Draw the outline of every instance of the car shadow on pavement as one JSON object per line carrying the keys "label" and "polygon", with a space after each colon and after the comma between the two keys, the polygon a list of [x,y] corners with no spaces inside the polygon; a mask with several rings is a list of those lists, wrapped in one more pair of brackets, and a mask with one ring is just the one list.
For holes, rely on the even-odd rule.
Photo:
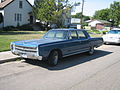
{"label": "car shadow on pavement", "polygon": [[59,62],[57,66],[52,67],[50,66],[44,61],[31,60],[28,62],[27,63],[34,65],[41,66],[39,67],[47,68],[49,70],[61,70],[69,68],[74,66],[79,65],[83,63],[90,62],[88,61],[96,60],[98,58],[111,54],[112,52],[97,50],[94,51],[96,52],[92,55],[89,55],[85,53],[75,55],[64,58]]}
{"label": "car shadow on pavement", "polygon": [[120,44],[110,43],[112,44],[104,44],[107,46],[120,46]]}

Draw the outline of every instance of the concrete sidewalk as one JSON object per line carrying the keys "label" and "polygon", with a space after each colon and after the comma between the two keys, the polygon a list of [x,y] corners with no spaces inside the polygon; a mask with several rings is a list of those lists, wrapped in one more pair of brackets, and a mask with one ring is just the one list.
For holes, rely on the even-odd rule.
{"label": "concrete sidewalk", "polygon": [[12,54],[11,51],[7,51],[5,52],[0,52],[0,63],[4,63],[9,61],[13,61],[19,58],[20,58],[20,57]]}

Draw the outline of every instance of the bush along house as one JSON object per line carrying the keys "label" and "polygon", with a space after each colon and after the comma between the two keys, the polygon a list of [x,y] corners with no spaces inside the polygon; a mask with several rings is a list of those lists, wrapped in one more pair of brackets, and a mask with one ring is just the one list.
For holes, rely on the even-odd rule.
{"label": "bush along house", "polygon": [[32,14],[32,6],[29,2],[28,0],[0,0],[0,28],[1,28],[9,26],[15,26],[13,27],[21,26],[26,24],[30,24],[31,22],[31,24],[35,22],[35,19]]}

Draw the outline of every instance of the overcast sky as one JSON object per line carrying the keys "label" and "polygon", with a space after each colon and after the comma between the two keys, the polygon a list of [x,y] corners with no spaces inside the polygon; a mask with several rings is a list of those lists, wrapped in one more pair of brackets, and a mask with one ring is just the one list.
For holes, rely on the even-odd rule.
{"label": "overcast sky", "polygon": [[[110,4],[114,2],[112,1],[120,1],[120,0],[85,0],[84,14],[85,15],[91,16],[94,15],[94,14],[96,10],[100,10],[105,8],[109,8]],[[75,12],[80,12],[81,11],[81,7],[76,7]],[[68,0],[71,2],[80,2],[83,0]],[[34,0],[29,0],[27,1],[31,1],[29,2],[33,4]]]}

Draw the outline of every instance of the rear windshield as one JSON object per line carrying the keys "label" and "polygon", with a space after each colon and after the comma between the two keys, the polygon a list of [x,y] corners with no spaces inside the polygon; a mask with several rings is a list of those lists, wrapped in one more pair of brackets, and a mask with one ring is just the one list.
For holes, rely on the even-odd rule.
{"label": "rear windshield", "polygon": [[112,30],[107,33],[109,34],[120,34],[120,30]]}
{"label": "rear windshield", "polygon": [[67,31],[63,30],[53,30],[49,31],[49,32],[45,34],[43,38],[49,38],[54,39],[52,38],[62,39],[66,39],[67,33]]}

